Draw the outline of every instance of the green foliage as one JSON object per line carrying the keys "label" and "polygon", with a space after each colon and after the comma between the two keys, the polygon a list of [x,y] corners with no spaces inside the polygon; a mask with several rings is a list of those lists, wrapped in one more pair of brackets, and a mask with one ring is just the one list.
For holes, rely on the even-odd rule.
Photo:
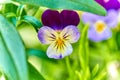
{"label": "green foliage", "polygon": [[[89,55],[88,51],[89,53],[88,49],[89,51],[88,46],[88,37],[87,33],[88,31],[89,25],[86,24],[86,27],[85,25],[82,31],[81,38],[79,42],[79,56],[81,69],[80,72],[77,72],[79,75],[80,80],[89,80],[90,78],[90,71],[88,65],[89,67],[88,63],[89,59],[88,61],[89,57],[88,59]],[[84,76],[84,77],[83,78],[83,76]]]}
{"label": "green foliage", "polygon": [[1,34],[0,36],[0,45],[1,43],[0,48],[0,52],[1,50],[0,57],[0,71],[4,72],[7,76],[9,79],[10,80],[17,80],[18,79],[18,75],[16,69],[16,68],[13,61],[8,52],[8,50],[6,50],[5,43],[4,44]]}
{"label": "green foliage", "polygon": [[84,27],[82,31],[81,38],[79,42],[79,57],[81,57],[80,60],[81,67],[84,69],[85,68],[88,66],[88,54],[89,56],[88,52],[89,54],[88,47],[88,37],[87,33],[88,31],[89,25],[88,25],[84,26]]}
{"label": "green foliage", "polygon": [[24,7],[24,5],[19,5],[21,6],[18,6],[16,13],[17,18],[18,17],[22,15]]}
{"label": "green foliage", "polygon": [[38,30],[41,26],[42,28],[42,26],[41,22],[34,17],[32,16],[23,16],[21,20],[30,24],[34,27],[37,32],[38,32]]}
{"label": "green foliage", "polygon": [[2,72],[0,72],[0,78],[2,76]]}
{"label": "green foliage", "polygon": [[1,51],[0,55],[2,60],[0,60],[1,67],[8,76],[10,80],[28,80],[28,75],[27,66],[26,59],[25,50],[23,44],[19,35],[14,26],[10,23],[1,15],[0,16],[0,33],[1,33],[0,37],[1,41],[0,39],[1,44],[0,51]]}
{"label": "green foliage", "polygon": [[8,13],[14,13],[15,14],[17,9],[17,5],[9,3],[10,4],[5,4],[1,7],[4,7],[2,8],[2,12],[3,14]]}
{"label": "green foliage", "polygon": [[79,80],[104,80],[104,79],[106,75],[106,71],[102,69],[102,72],[99,72],[99,64],[96,64],[94,68],[90,71],[90,65],[89,67],[90,62],[89,57],[90,53],[89,49],[88,36],[88,32],[87,34],[89,27],[89,26],[87,23],[83,28],[81,35],[81,38],[79,42],[78,41],[79,45],[79,49],[78,47],[79,51],[79,60],[81,69],[78,71],[76,71],[76,74],[79,78]]}
{"label": "green foliage", "polygon": [[29,80],[45,80],[41,74],[34,68],[32,64],[29,63],[28,66],[29,64],[29,76],[30,76]]}
{"label": "green foliage", "polygon": [[35,56],[41,59],[43,59],[49,61],[55,62],[55,60],[53,59],[48,58],[48,57],[44,51],[35,49],[27,49],[27,53],[29,57],[31,56]]}
{"label": "green foliage", "polygon": [[[88,40],[88,31],[89,25],[84,25],[81,19],[81,23],[79,24],[79,28],[81,32],[80,39],[77,43],[73,44],[74,51],[73,52],[70,56],[63,58],[65,59],[57,60],[48,58],[45,51],[48,46],[43,45],[36,42],[38,41],[37,34],[38,29],[42,27],[42,24],[40,18],[45,9],[49,8],[54,9],[67,9],[74,10],[85,11],[101,15],[105,15],[106,13],[105,9],[99,5],[93,0],[5,0],[5,2],[0,3],[2,7],[0,11],[0,77],[5,74],[6,80],[106,80],[108,79],[104,79],[108,76],[107,71],[107,63],[113,60],[120,60],[119,53],[120,55],[120,30],[116,32],[112,38],[106,41],[101,42],[99,43],[95,43]],[[26,43],[23,38],[19,34],[19,27],[22,26],[23,30],[26,24],[28,27],[32,26],[36,30],[35,35],[34,37],[29,34],[29,35],[24,34],[26,40],[27,38],[29,43],[34,42],[37,44],[32,46],[25,45],[22,43]],[[31,57],[33,62],[33,63],[29,62],[28,64],[28,62]],[[29,37],[35,38],[35,41],[28,38]],[[28,32],[32,31],[29,28]]]}
{"label": "green foliage", "polygon": [[28,56],[37,56],[37,57],[45,59],[49,59],[46,54],[46,53],[40,50],[34,49],[27,49],[27,52]]}
{"label": "green foliage", "polygon": [[85,0],[87,1],[81,0],[12,0],[18,2],[25,4],[29,4],[37,6],[41,6],[50,8],[55,9],[66,9],[79,10],[86,11],[101,15],[105,15],[106,13],[105,9],[99,5],[93,0]]}
{"label": "green foliage", "polygon": [[120,32],[118,32],[116,38],[117,44],[120,50]]}
{"label": "green foliage", "polygon": [[95,77],[99,69],[99,65],[97,63],[96,66],[93,68],[92,73],[92,77]]}

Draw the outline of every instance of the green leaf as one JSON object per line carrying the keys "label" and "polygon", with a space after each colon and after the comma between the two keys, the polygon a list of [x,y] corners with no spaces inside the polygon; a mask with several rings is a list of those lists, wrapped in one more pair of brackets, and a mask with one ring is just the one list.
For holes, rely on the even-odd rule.
{"label": "green leaf", "polygon": [[78,10],[90,12],[101,15],[105,15],[106,13],[105,9],[99,5],[93,0],[12,0],[18,2],[25,4],[29,4],[37,6],[41,6],[46,7],[53,9],[63,9]]}
{"label": "green leaf", "polygon": [[24,16],[23,15],[22,21],[26,22],[32,25],[36,30],[37,32],[39,28],[42,27],[42,23],[36,18],[32,16],[26,16],[28,15]]}
{"label": "green leaf", "polygon": [[26,14],[31,16],[35,15],[39,8],[38,6],[29,5],[25,5],[24,10],[25,8],[25,12],[28,13]]}
{"label": "green leaf", "polygon": [[0,78],[2,76],[2,72],[0,72]]}
{"label": "green leaf", "polygon": [[89,26],[90,25],[86,24],[83,29],[81,35],[79,43],[79,52],[80,62],[82,69],[86,70],[86,67],[87,69],[89,59],[88,58],[89,55],[87,54],[89,53],[88,48],[88,30]]}
{"label": "green leaf", "polygon": [[19,22],[21,18],[21,16],[26,15],[26,13],[24,9],[23,10],[24,6],[24,5],[17,6],[14,2],[14,4],[11,3],[3,5],[2,10],[2,14],[6,17],[7,17],[8,20],[16,26]]}
{"label": "green leaf", "polygon": [[[90,80],[90,75],[91,77],[90,73],[89,62],[89,51],[88,38],[88,30],[89,26],[87,23],[83,28],[81,34],[80,39],[78,43],[78,46],[79,58],[81,68],[80,72],[81,76],[80,79],[83,80]],[[80,25],[79,26],[80,28]]]}
{"label": "green leaf", "polygon": [[32,64],[29,63],[29,67],[28,65],[29,69],[29,73],[30,79],[28,80],[45,80],[43,76],[34,68]]}
{"label": "green leaf", "polygon": [[82,76],[80,72],[79,71],[75,71],[76,75],[78,76],[79,80],[82,80]]}
{"label": "green leaf", "polygon": [[97,73],[99,69],[99,64],[96,64],[96,65],[92,71],[92,76],[94,77]]}
{"label": "green leaf", "polygon": [[16,25],[16,14],[17,6],[13,4],[10,3],[8,4],[3,5],[2,10],[2,16],[3,14],[6,18],[7,17],[8,20],[15,25]]}
{"label": "green leaf", "polygon": [[17,17],[21,16],[24,8],[24,5],[19,5],[21,6],[18,6],[16,13]]}
{"label": "green leaf", "polygon": [[23,10],[24,6],[25,5],[19,5],[19,6],[14,3],[8,3],[10,4],[6,4],[2,5],[2,13],[3,15],[7,15],[12,17],[13,15],[13,17],[16,16],[16,17],[26,15],[26,13],[24,9]]}
{"label": "green leaf", "polygon": [[35,49],[28,49],[27,52],[28,55],[31,56],[37,56],[41,58],[48,58],[45,52]]}
{"label": "green leaf", "polygon": [[5,16],[9,21],[15,25],[16,25],[17,21],[16,16],[16,14],[12,12],[8,13],[6,13]]}
{"label": "green leaf", "polygon": [[[25,51],[23,44],[19,35],[16,30],[14,26],[10,23],[1,15],[0,16],[0,27],[1,41],[2,39],[1,43],[3,43],[4,40],[4,44],[2,45],[1,46],[0,44],[2,53],[0,53],[1,56],[5,56],[0,58],[1,59],[2,59],[0,63],[1,63],[0,65],[2,66],[1,68],[6,70],[6,74],[10,76],[11,78],[13,77],[15,78],[10,80],[14,80],[28,80],[28,74],[27,65]],[[11,70],[13,71],[8,70],[10,69],[5,67],[9,66],[7,67],[11,66]],[[17,77],[17,76],[13,76],[13,75],[17,75],[18,74],[18,79],[16,79]],[[16,71],[14,70],[15,68],[16,70]]]}
{"label": "green leaf", "polygon": [[7,76],[9,79],[10,80],[17,80],[18,79],[18,75],[16,69],[14,65],[14,63],[12,59],[8,53],[8,50],[7,50],[4,42],[1,35],[0,36],[0,71],[4,72]]}
{"label": "green leaf", "polygon": [[120,33],[119,31],[116,35],[116,42],[119,49],[120,49]]}
{"label": "green leaf", "polygon": [[10,13],[6,13],[5,16],[5,17],[9,18],[12,17],[16,17],[16,14],[12,12],[8,12]]}
{"label": "green leaf", "polygon": [[103,70],[96,76],[95,77],[93,80],[106,80],[104,78],[107,76],[107,72],[104,70]]}
{"label": "green leaf", "polygon": [[3,15],[7,13],[14,13],[15,15],[17,8],[17,6],[11,3],[3,5],[2,9]]}
{"label": "green leaf", "polygon": [[28,49],[27,52],[28,56],[35,56],[39,58],[44,59],[48,61],[56,61],[53,59],[48,58],[45,52],[40,50],[34,49]]}

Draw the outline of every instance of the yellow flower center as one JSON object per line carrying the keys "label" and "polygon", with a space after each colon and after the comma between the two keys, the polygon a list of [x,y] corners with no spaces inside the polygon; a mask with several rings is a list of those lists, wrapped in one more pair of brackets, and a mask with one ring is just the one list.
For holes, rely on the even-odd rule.
{"label": "yellow flower center", "polygon": [[106,24],[102,21],[98,21],[97,23],[96,21],[95,27],[97,32],[101,33],[102,32],[103,32],[106,26]]}
{"label": "yellow flower center", "polygon": [[[57,34],[53,36],[53,34],[51,38],[55,41],[55,43],[54,48],[58,51],[56,52],[61,52],[62,53],[65,49],[66,45],[65,42],[69,39],[69,35],[65,33],[64,35],[61,35],[61,32],[57,32]],[[55,36],[56,36],[56,37],[55,38]]]}
{"label": "yellow flower center", "polygon": [[57,49],[64,49],[65,44],[64,39],[63,39],[59,37],[56,41],[55,44],[57,45],[55,45]]}

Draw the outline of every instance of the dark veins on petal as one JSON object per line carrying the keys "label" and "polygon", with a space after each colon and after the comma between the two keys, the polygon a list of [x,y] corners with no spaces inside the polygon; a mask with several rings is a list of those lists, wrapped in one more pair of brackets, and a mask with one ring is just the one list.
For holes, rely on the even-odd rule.
{"label": "dark veins on petal", "polygon": [[79,20],[79,16],[75,11],[69,10],[63,10],[60,14],[58,11],[54,10],[49,10],[49,9],[45,11],[42,16],[42,21],[44,26],[48,26],[54,29],[55,30],[61,30],[65,27],[69,25],[73,25],[77,26],[79,24],[80,18]]}

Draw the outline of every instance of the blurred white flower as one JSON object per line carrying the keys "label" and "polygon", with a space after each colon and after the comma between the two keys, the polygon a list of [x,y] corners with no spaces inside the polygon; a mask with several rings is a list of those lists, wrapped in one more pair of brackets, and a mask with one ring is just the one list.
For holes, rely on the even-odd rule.
{"label": "blurred white flower", "polygon": [[107,68],[108,72],[108,80],[120,80],[119,76],[118,67],[120,67],[120,62],[116,61],[114,61],[109,63],[108,64]]}
{"label": "blurred white flower", "polygon": [[10,0],[0,0],[0,4],[5,3],[10,3],[12,1]]}
{"label": "blurred white flower", "polygon": [[1,75],[0,80],[6,80],[4,76],[2,76]]}

